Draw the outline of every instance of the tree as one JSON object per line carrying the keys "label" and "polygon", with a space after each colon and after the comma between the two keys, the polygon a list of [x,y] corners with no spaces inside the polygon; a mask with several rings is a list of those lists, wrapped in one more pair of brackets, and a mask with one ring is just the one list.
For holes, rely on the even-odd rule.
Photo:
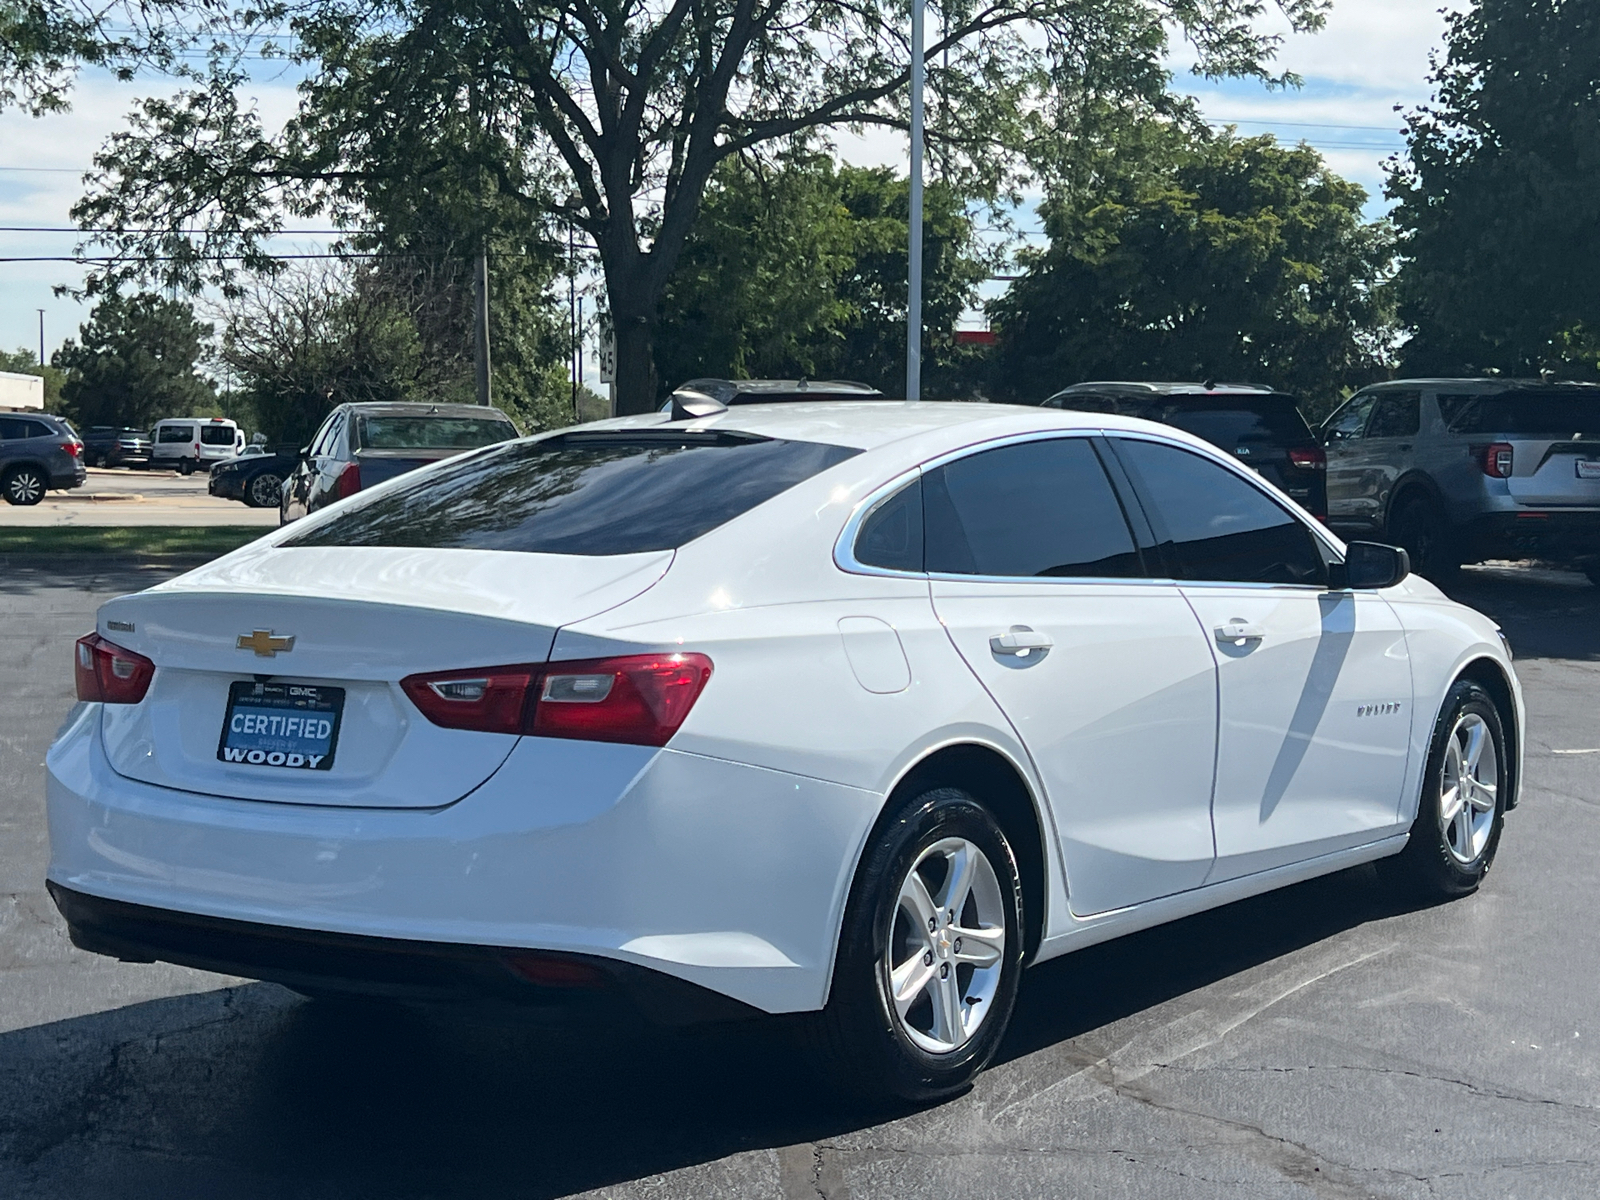
{"label": "tree", "polygon": [[[893,393],[903,390],[909,183],[885,168],[836,167],[829,158],[801,154],[768,171],[739,158],[724,162],[710,186],[699,219],[661,300],[656,358],[659,377],[670,385],[696,376],[860,379]],[[954,346],[954,325],[992,268],[976,242],[974,223],[951,189],[935,186],[926,192],[924,305],[929,345],[925,369],[930,395],[957,391],[965,356]]]}
{"label": "tree", "polygon": [[1049,248],[1024,255],[1026,273],[990,310],[999,328],[998,383],[1003,394],[1036,402],[1062,386],[1094,378],[1224,380],[1264,382],[1326,405],[1344,389],[1380,375],[1393,331],[1383,283],[1392,258],[1391,237],[1385,224],[1362,221],[1363,189],[1334,175],[1309,146],[1281,147],[1269,136],[1245,139],[1158,125],[1143,131],[1141,147],[1128,147],[1121,172],[1102,176],[1099,185],[1052,197],[1042,209]]}
{"label": "tree", "polygon": [[1447,15],[1445,59],[1434,62],[1435,101],[1408,117],[1408,158],[1393,165],[1388,187],[1405,259],[1397,280],[1400,317],[1414,334],[1402,352],[1406,371],[1450,375],[1495,371],[1529,375],[1543,369],[1591,377],[1600,374],[1600,14],[1592,0],[1480,0],[1464,12]]}
{"label": "tree", "polygon": [[[815,4],[805,0],[553,0],[304,0],[263,9],[292,27],[297,57],[310,71],[297,114],[281,138],[266,136],[258,116],[238,103],[240,77],[224,57],[208,85],[147,104],[96,160],[101,173],[92,193],[75,211],[82,224],[129,230],[108,240],[125,259],[107,272],[112,282],[131,273],[192,287],[226,274],[219,255],[245,255],[247,267],[280,213],[361,209],[378,186],[427,187],[456,176],[521,209],[528,224],[580,227],[596,245],[616,339],[620,411],[646,411],[657,399],[652,364],[659,301],[694,225],[703,193],[721,162],[738,155],[770,156],[841,128],[907,127],[906,9],[896,4]],[[1261,0],[952,0],[927,51],[940,168],[962,194],[997,195],[1018,177],[1032,147],[1085,105],[1156,99],[1164,92],[1169,28],[1192,41],[1203,74],[1267,76],[1277,39],[1256,29]],[[1326,0],[1276,0],[1292,28],[1320,26]]]}
{"label": "tree", "polygon": [[201,415],[216,402],[212,385],[195,370],[212,327],[197,320],[189,303],[146,294],[127,296],[112,294],[101,298],[80,330],[79,341],[68,340],[51,358],[54,366],[67,372],[61,395],[64,411],[81,426],[101,424],[146,428],[163,417]]}

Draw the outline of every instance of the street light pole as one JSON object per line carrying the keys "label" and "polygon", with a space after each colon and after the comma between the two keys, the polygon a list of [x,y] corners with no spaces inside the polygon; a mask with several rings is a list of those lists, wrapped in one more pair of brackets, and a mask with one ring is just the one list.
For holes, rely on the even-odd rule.
{"label": "street light pole", "polygon": [[912,34],[910,84],[911,96],[910,133],[910,198],[908,288],[907,370],[906,397],[908,401],[920,401],[922,332],[923,216],[923,190],[925,43],[925,0],[911,0]]}
{"label": "street light pole", "polygon": [[36,310],[39,316],[39,364],[41,368],[45,366],[45,334],[44,325],[45,309],[41,308]]}

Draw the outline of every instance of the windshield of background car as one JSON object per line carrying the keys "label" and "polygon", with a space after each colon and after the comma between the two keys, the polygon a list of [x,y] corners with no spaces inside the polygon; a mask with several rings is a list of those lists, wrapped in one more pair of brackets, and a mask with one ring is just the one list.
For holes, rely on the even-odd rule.
{"label": "windshield of background car", "polygon": [[219,425],[205,425],[200,428],[200,439],[203,444],[213,446],[232,446],[236,440],[235,427]]}
{"label": "windshield of background car", "polygon": [[857,454],[859,450],[827,444],[726,434],[675,431],[656,434],[570,434],[493,448],[453,463],[344,512],[282,544],[296,546],[370,546],[480,549],[592,556],[628,554],[677,548],[805,480]]}
{"label": "windshield of background car", "polygon": [[506,420],[473,417],[465,418],[440,416],[364,415],[359,418],[359,447],[363,449],[398,450],[474,449],[517,437],[516,429]]}
{"label": "windshield of background car", "polygon": [[1600,437],[1600,389],[1581,392],[1512,392],[1495,395],[1440,395],[1438,399],[1441,413],[1452,432],[1464,434],[1533,434],[1560,437]]}
{"label": "windshield of background car", "polygon": [[1161,398],[1124,403],[1122,411],[1179,428],[1223,448],[1231,448],[1242,443],[1257,443],[1283,446],[1308,444],[1315,440],[1306,422],[1291,398],[1285,396],[1231,397],[1196,398],[1177,401]]}

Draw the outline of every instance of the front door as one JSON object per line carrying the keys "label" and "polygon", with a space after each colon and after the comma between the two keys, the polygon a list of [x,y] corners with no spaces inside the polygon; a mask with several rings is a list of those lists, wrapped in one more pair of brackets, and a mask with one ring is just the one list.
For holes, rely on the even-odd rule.
{"label": "front door", "polygon": [[1261,871],[1370,841],[1393,832],[1408,756],[1412,686],[1405,634],[1388,603],[1377,594],[1327,589],[1327,556],[1308,528],[1278,502],[1236,472],[1182,448],[1152,441],[1118,439],[1115,447],[1133,476],[1179,586],[1210,638],[1218,670],[1220,713],[1216,792],[1213,813],[1218,858],[1210,882]]}
{"label": "front door", "polygon": [[1176,584],[1149,579],[1121,508],[1089,437],[1050,437],[979,451],[924,474],[925,549],[935,608],[960,654],[1002,708],[1035,762],[1057,824],[1072,910],[1079,915],[1103,912],[1199,886],[1212,867],[1211,795],[1216,723],[1215,668],[1203,635]]}
{"label": "front door", "polygon": [[1355,396],[1333,415],[1322,428],[1326,457],[1328,523],[1334,527],[1370,528],[1372,521],[1370,505],[1363,506],[1361,496],[1365,487],[1361,454],[1361,441],[1376,398],[1375,392]]}

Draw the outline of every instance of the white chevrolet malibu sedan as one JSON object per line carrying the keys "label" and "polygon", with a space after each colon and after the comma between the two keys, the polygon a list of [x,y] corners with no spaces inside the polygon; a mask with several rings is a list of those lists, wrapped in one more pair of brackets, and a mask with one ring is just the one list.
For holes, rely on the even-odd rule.
{"label": "white chevrolet malibu sedan", "polygon": [[1370,860],[1411,890],[1442,897],[1472,892],[1491,864],[1519,779],[1525,715],[1509,652],[1494,623],[1408,574],[1403,551],[1338,540],[1247,468],[1183,432],[1126,418],[1001,406],[882,402],[748,406],[697,417],[628,417],[486,448],[390,481],[158,587],[108,602],[75,652],[81,701],[48,756],[49,885],[78,946],[130,960],[163,960],[280,982],[312,995],[347,992],[421,998],[484,994],[591,1007],[618,996],[665,1022],[804,1012],[820,1059],[860,1088],[924,1100],[962,1088],[997,1050],[1025,967],[1115,936]]}

